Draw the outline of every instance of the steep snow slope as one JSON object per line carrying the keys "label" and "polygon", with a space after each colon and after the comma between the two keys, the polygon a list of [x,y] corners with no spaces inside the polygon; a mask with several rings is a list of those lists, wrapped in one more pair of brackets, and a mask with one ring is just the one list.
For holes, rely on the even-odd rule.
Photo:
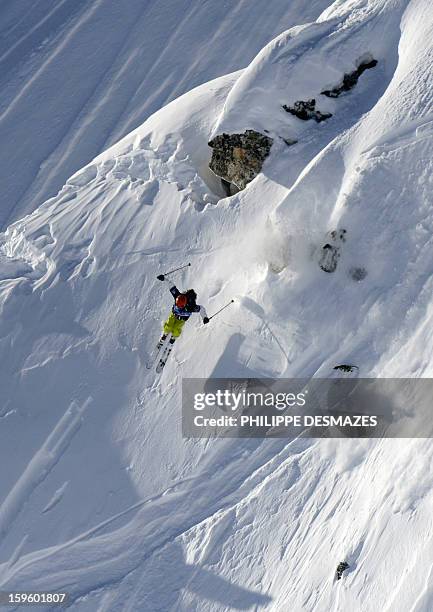
{"label": "steep snow slope", "polygon": [[[432,456],[430,440],[181,440],[180,387],[183,376],[326,376],[337,360],[356,362],[363,376],[429,376],[431,372],[432,213],[430,203],[432,167],[432,22],[428,0],[338,1],[317,23],[293,29],[266,47],[247,69],[209,82],[169,104],[67,181],[60,193],[11,227],[0,237],[0,348],[2,357],[1,462],[11,467],[0,474],[1,589],[65,589],[71,593],[73,610],[215,610],[263,608],[270,610],[430,610],[433,605],[430,582],[432,558]],[[210,153],[206,144],[212,133],[250,128],[270,130],[276,142],[262,172],[243,192],[222,200],[218,181],[206,169]],[[143,367],[172,301],[155,274],[188,261],[193,265],[178,281],[180,287],[194,286],[210,313],[234,297],[237,303],[205,327],[191,320],[160,379]],[[335,274],[322,273],[312,252],[335,227],[347,228],[347,239]],[[367,52],[379,61],[345,97],[322,101],[321,90],[334,86]],[[325,123],[301,122],[281,110],[281,104],[313,97],[334,116]],[[334,567],[346,558],[352,569],[341,583],[333,583]],[[365,268],[367,276],[357,283],[348,272],[353,266]],[[299,143],[288,148],[278,136],[298,138]]]}
{"label": "steep snow slope", "polygon": [[274,0],[271,6],[263,0],[227,0],[220,2],[197,0],[130,0],[121,4],[116,0],[63,0],[49,4],[43,0],[3,0],[0,6],[0,122],[0,182],[2,186],[2,202],[0,208],[0,223],[2,227],[34,209],[59,190],[67,178],[108,146],[142,123],[150,115],[171,100],[198,85],[223,74],[245,67],[265,43],[292,25],[315,19],[332,1]]}

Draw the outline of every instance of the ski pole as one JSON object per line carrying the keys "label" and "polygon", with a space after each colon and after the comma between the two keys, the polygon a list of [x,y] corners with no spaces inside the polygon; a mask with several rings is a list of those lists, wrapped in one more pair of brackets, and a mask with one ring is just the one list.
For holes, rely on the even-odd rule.
{"label": "ski pole", "polygon": [[159,280],[164,280],[165,278],[165,276],[167,276],[183,269],[192,265],[189,263],[185,265],[175,269],[169,271],[163,274],[158,275],[157,278]]}
{"label": "ski pole", "polygon": [[234,302],[234,299],[232,299],[232,300],[215,313],[211,316],[209,317],[209,321],[216,316],[223,310],[228,307],[228,306]]}

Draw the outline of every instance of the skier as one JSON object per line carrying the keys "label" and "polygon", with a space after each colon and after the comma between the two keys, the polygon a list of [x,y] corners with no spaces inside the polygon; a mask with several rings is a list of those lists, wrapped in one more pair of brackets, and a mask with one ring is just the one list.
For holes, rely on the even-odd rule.
{"label": "skier", "polygon": [[160,361],[160,368],[163,368],[176,340],[181,334],[183,326],[193,313],[200,313],[204,324],[210,322],[204,307],[196,303],[197,295],[193,289],[190,289],[185,292],[180,292],[176,286],[162,274],[157,276],[158,280],[167,282],[171,285],[170,291],[175,301],[170,314],[163,327],[163,333],[157,345],[156,349],[157,355],[162,348],[169,334],[170,335],[169,344]]}

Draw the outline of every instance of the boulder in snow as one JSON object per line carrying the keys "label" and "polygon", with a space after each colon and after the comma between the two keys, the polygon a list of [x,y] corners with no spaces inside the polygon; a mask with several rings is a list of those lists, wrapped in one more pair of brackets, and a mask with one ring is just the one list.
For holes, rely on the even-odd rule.
{"label": "boulder in snow", "polygon": [[208,144],[213,150],[209,168],[227,184],[227,182],[233,184],[240,190],[245,188],[247,184],[253,180],[260,172],[264,161],[269,154],[271,147],[273,143],[273,139],[254,130],[247,130],[242,134],[229,134],[225,133],[215,136]]}

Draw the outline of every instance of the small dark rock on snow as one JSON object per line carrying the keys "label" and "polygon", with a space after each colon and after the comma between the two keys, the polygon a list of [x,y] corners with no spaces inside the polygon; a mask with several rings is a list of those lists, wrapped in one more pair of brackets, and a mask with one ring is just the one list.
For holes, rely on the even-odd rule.
{"label": "small dark rock on snow", "polygon": [[312,119],[319,123],[333,116],[331,113],[323,113],[316,109],[316,99],[311,99],[306,101],[297,101],[293,104],[293,108],[283,104],[283,109],[287,112],[291,114],[304,121]]}
{"label": "small dark rock on snow", "polygon": [[342,364],[334,366],[333,370],[339,370],[348,373],[352,372],[356,369],[358,369],[358,367],[353,365],[347,364]]}
{"label": "small dark rock on snow", "polygon": [[342,578],[343,572],[349,568],[349,564],[345,561],[338,563],[338,565],[336,571],[336,576],[335,574],[336,580],[340,580]]}

